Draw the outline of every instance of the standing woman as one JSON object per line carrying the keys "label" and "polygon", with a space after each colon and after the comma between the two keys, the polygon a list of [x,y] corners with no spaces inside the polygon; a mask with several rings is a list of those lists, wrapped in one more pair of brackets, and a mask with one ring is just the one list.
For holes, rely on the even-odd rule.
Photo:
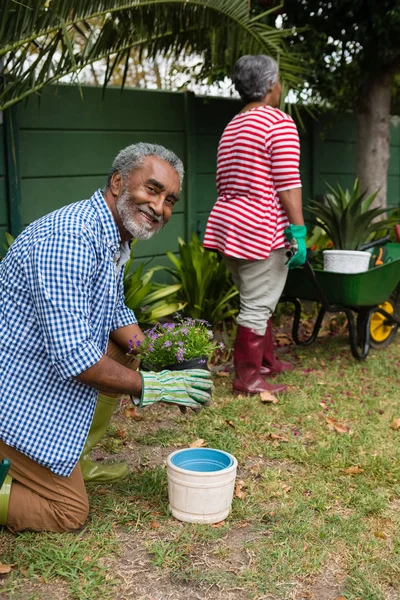
{"label": "standing woman", "polygon": [[[264,55],[248,55],[240,58],[234,66],[233,79],[236,88],[246,105],[227,125],[219,142],[217,164],[217,183],[218,199],[211,212],[205,232],[204,247],[220,251],[240,293],[240,309],[237,319],[238,326],[234,349],[235,378],[233,385],[234,393],[256,394],[264,391],[281,392],[287,388],[283,385],[266,383],[265,378],[294,368],[291,364],[278,361],[274,355],[270,318],[274,311],[284,287],[289,268],[302,265],[306,258],[306,231],[302,210],[301,183],[299,173],[300,143],[296,126],[291,117],[278,109],[281,88],[276,60]],[[286,265],[286,239],[297,250]]]}

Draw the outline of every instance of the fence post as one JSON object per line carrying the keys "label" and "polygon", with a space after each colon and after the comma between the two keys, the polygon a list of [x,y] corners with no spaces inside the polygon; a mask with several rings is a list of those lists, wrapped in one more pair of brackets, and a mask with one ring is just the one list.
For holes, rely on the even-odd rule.
{"label": "fence post", "polygon": [[21,186],[19,156],[19,132],[17,118],[17,107],[12,107],[3,112],[4,124],[5,157],[6,177],[6,192],[8,215],[8,225],[9,231],[14,238],[20,233],[22,228],[21,205]]}
{"label": "fence post", "polygon": [[184,112],[185,134],[185,161],[186,165],[185,184],[186,201],[185,212],[185,233],[186,243],[189,243],[192,233],[196,231],[196,155],[195,122],[195,93],[187,91],[184,94]]}

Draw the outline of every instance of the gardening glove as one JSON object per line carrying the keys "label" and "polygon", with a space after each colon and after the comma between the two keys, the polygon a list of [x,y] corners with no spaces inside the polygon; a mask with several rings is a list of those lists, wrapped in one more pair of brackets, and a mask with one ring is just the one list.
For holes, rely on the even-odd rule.
{"label": "gardening glove", "polygon": [[142,395],[138,405],[143,407],[160,401],[179,405],[180,408],[188,407],[195,411],[200,410],[202,406],[210,405],[211,401],[211,392],[212,386],[211,375],[209,371],[202,369],[192,369],[194,370],[174,371],[164,370],[160,372],[140,372],[142,380]]}
{"label": "gardening glove", "polygon": [[294,255],[290,259],[287,264],[288,268],[291,269],[302,265],[306,262],[307,254],[306,242],[307,230],[306,226],[302,225],[294,225],[292,224],[284,230],[284,234],[286,238],[290,243],[292,252],[294,249],[295,251]]}

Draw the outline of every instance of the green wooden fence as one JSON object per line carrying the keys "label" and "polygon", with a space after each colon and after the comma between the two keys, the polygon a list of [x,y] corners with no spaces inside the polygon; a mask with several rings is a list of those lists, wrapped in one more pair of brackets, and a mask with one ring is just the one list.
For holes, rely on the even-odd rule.
{"label": "green wooden fence", "polygon": [[[187,240],[193,230],[202,235],[209,212],[216,198],[215,181],[216,149],[223,128],[240,107],[239,100],[195,97],[192,93],[153,91],[108,89],[103,99],[101,89],[83,87],[83,99],[76,87],[61,86],[47,89],[40,99],[32,99],[5,113],[0,128],[0,243],[6,230],[15,235],[26,225],[48,212],[64,205],[90,196],[96,188],[104,186],[112,160],[122,147],[140,141],[155,142],[169,147],[184,160],[186,171],[184,189],[171,221],[159,235],[136,246],[135,253],[138,259],[160,264],[164,262],[166,249],[176,251],[178,235]],[[337,120],[326,116],[319,121],[306,120],[306,132],[301,133],[301,173],[305,200],[326,190],[325,182],[335,185],[337,181],[346,187],[353,185],[355,169],[355,120],[348,114]],[[388,180],[389,205],[400,206],[400,129],[392,127],[391,156]]]}

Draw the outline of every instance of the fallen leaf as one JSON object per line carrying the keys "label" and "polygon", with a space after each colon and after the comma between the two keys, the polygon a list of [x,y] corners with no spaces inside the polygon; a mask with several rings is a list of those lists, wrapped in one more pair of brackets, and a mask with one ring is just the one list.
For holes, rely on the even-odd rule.
{"label": "fallen leaf", "polygon": [[225,524],[225,520],[222,521],[217,523],[212,524],[211,527],[215,528],[219,528],[224,526]]}
{"label": "fallen leaf", "polygon": [[242,489],[245,485],[243,481],[238,481],[235,488],[235,497],[244,500],[248,494]]}
{"label": "fallen leaf", "polygon": [[381,531],[375,531],[374,534],[375,537],[382,539],[387,539],[388,535]]}
{"label": "fallen leaf", "polygon": [[200,448],[206,446],[207,444],[204,439],[197,439],[188,446],[191,448]]}
{"label": "fallen leaf", "polygon": [[284,484],[282,484],[282,489],[284,492],[285,493],[289,493],[291,490],[291,486]]}
{"label": "fallen leaf", "polygon": [[225,421],[228,425],[234,429],[236,428],[235,424],[231,421],[225,420]]}
{"label": "fallen leaf", "polygon": [[397,430],[400,429],[400,418],[395,418],[391,424],[390,426],[393,430]]}
{"label": "fallen leaf", "polygon": [[358,466],[353,466],[346,468],[348,469],[343,470],[343,473],[347,475],[351,475],[363,473],[364,471],[362,468],[357,465]]}
{"label": "fallen leaf", "polygon": [[0,563],[0,575],[6,574],[10,572],[11,570],[11,566],[10,564],[6,564]]}
{"label": "fallen leaf", "polygon": [[349,433],[350,429],[348,426],[341,423],[337,422],[337,420],[326,416],[325,420],[328,426],[331,430],[334,430],[339,433]]}
{"label": "fallen leaf", "polygon": [[27,568],[21,567],[19,570],[19,571],[23,576],[27,578],[29,576],[29,572]]}
{"label": "fallen leaf", "polygon": [[133,405],[132,407],[128,407],[123,410],[122,413],[124,417],[129,419],[133,419],[137,421],[141,421],[142,420],[142,416],[141,415]]}
{"label": "fallen leaf", "polygon": [[216,376],[219,377],[229,377],[229,373],[224,371],[218,371],[217,373],[216,371]]}
{"label": "fallen leaf", "polygon": [[267,391],[264,391],[260,393],[260,398],[263,403],[270,403],[277,404],[278,402],[278,398],[271,393]]}
{"label": "fallen leaf", "polygon": [[279,434],[270,433],[268,436],[269,439],[279,441],[285,442],[289,442],[288,438],[287,438],[283,436],[277,435]]}
{"label": "fallen leaf", "polygon": [[280,346],[285,346],[293,344],[291,339],[287,334],[283,333],[278,333],[275,335],[276,343]]}
{"label": "fallen leaf", "polygon": [[126,430],[122,428],[120,428],[116,430],[114,435],[119,438],[121,439],[125,439],[127,435]]}
{"label": "fallen leaf", "polygon": [[346,600],[346,598],[342,596],[340,597],[339,597],[335,600]]}
{"label": "fallen leaf", "polygon": [[347,426],[343,424],[339,423],[337,423],[334,428],[335,428],[335,432],[336,431],[339,433],[348,433],[350,430],[351,429]]}
{"label": "fallen leaf", "polygon": [[105,495],[107,494],[107,490],[103,488],[100,488],[96,490],[97,492],[97,494],[101,495]]}
{"label": "fallen leaf", "polygon": [[236,529],[245,528],[249,526],[249,523],[247,522],[240,522],[235,525],[235,527]]}
{"label": "fallen leaf", "polygon": [[152,529],[156,529],[160,528],[160,524],[156,521],[152,521],[150,524],[150,526]]}

